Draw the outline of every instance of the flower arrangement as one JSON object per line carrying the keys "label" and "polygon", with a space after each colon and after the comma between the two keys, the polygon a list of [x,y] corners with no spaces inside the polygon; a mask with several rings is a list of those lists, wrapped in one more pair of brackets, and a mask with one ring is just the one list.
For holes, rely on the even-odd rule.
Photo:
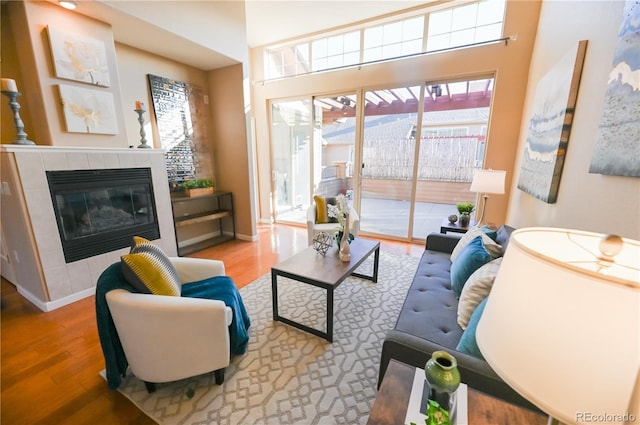
{"label": "flower arrangement", "polygon": [[[334,205],[331,204],[327,205],[329,217],[337,219],[338,223],[338,227],[336,228],[336,232],[335,237],[339,246],[345,227],[346,221],[348,217],[349,208],[348,199],[345,195],[338,195],[336,198],[336,204]],[[349,242],[351,242],[354,238],[353,234],[349,233]]]}

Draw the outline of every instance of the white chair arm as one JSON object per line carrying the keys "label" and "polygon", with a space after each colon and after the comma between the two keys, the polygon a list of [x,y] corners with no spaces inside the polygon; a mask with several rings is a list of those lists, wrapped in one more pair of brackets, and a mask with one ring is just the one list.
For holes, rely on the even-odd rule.
{"label": "white chair arm", "polygon": [[315,203],[312,203],[307,210],[307,214],[306,218],[307,222],[308,244],[311,245],[315,234],[316,209]]}
{"label": "white chair arm", "polygon": [[223,368],[229,365],[230,347],[228,327],[232,320],[232,310],[221,301],[215,300],[132,293],[121,289],[107,292],[106,299],[131,370],[141,380],[157,383],[173,381]]}
{"label": "white chair arm", "polygon": [[352,207],[350,207],[349,216],[349,227],[350,233],[354,235],[354,236],[358,236],[359,230],[359,216],[355,209]]}
{"label": "white chair arm", "polygon": [[192,282],[201,280],[215,276],[225,276],[225,271],[224,262],[217,260],[182,257],[168,257],[176,269],[181,282],[184,283]]}

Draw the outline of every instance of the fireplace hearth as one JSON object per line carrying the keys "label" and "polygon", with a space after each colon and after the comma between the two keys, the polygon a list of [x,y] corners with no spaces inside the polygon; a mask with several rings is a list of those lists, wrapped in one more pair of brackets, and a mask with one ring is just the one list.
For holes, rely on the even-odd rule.
{"label": "fireplace hearth", "polygon": [[68,170],[62,171],[46,171],[66,264],[129,246],[133,236],[140,236],[152,240],[160,237],[150,168],[124,168],[119,169]]}

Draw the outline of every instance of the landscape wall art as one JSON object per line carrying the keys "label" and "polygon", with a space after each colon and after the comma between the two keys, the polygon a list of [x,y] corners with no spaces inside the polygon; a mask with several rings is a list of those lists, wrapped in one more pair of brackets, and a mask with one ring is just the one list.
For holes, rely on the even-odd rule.
{"label": "landscape wall art", "polygon": [[538,83],[534,100],[518,183],[518,188],[548,203],[556,203],[558,190],[569,138],[587,44],[587,40],[582,40],[566,54],[560,60]]}
{"label": "landscape wall art", "polygon": [[615,49],[613,64],[609,77],[604,102],[604,106],[601,120],[598,130],[597,139],[589,169],[589,173],[623,176],[640,177],[640,118],[640,60],[640,1],[630,0],[626,3]]}

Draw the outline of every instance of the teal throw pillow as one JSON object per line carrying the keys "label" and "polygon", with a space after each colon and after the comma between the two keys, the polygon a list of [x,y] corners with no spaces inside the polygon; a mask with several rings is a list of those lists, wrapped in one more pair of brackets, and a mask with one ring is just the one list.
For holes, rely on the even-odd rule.
{"label": "teal throw pillow", "polygon": [[484,245],[482,237],[478,236],[469,242],[460,252],[451,265],[450,275],[451,279],[451,286],[457,297],[460,297],[465,284],[469,277],[479,268],[493,259],[491,255]]}
{"label": "teal throw pillow", "polygon": [[468,354],[481,359],[485,359],[484,358],[477,344],[476,335],[476,330],[479,322],[484,310],[488,297],[485,297],[476,308],[472,314],[467,327],[463,333],[459,342],[456,348],[457,351]]}

